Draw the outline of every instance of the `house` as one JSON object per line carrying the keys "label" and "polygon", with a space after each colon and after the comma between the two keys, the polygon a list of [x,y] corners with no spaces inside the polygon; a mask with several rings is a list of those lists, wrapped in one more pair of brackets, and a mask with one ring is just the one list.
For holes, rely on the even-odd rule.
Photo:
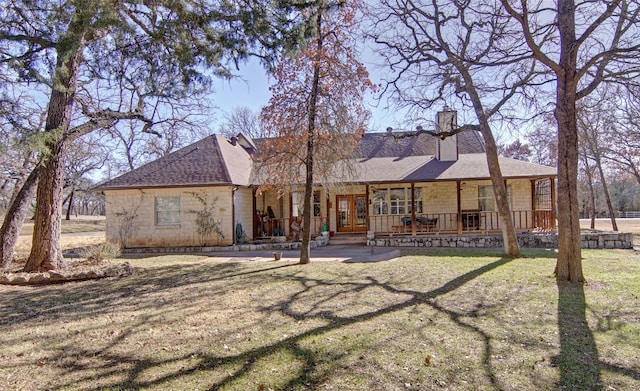
{"label": "house", "polygon": [[[106,195],[107,213],[107,238],[130,247],[229,245],[247,240],[295,235],[302,211],[303,192],[302,185],[278,192],[272,191],[257,193],[252,156],[261,145],[242,135],[229,139],[215,134],[98,186]],[[399,138],[391,132],[363,134],[353,156],[356,169],[336,187],[316,186],[314,191],[311,230],[314,234],[326,229],[333,233],[352,232],[368,232],[380,236],[486,233],[500,230],[483,143],[477,132],[463,132],[443,140],[425,133],[411,137]],[[507,189],[515,225],[518,232],[554,228],[554,191],[555,168],[501,157],[500,164]],[[455,111],[438,112],[438,126],[442,128],[455,121]],[[203,221],[209,223],[209,231],[203,230]]]}

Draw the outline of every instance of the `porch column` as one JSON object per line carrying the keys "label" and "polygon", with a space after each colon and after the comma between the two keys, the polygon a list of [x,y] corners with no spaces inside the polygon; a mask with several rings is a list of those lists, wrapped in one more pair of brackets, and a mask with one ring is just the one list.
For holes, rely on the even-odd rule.
{"label": "porch column", "polygon": [[238,188],[238,186],[232,186],[232,204],[231,208],[232,212],[232,226],[233,238],[232,242],[234,245],[239,243],[238,242],[238,241],[236,229],[236,209],[235,200],[236,192]]}
{"label": "porch column", "polygon": [[256,187],[252,187],[252,213],[253,219],[252,217],[253,225],[253,233],[252,238],[254,241],[257,237],[258,226],[257,211],[257,191]]}
{"label": "porch column", "polygon": [[461,181],[457,179],[456,183],[456,187],[457,209],[457,231],[458,235],[462,235],[462,214],[461,216],[462,211],[461,206]]}
{"label": "porch column", "polygon": [[536,179],[532,179],[531,181],[530,179],[531,189],[531,202],[532,218],[532,222],[531,227],[527,226],[527,229],[534,228],[535,228],[536,224],[537,224],[536,211],[536,196],[535,189],[537,181]]}
{"label": "porch column", "polygon": [[551,194],[551,227],[552,229],[556,229],[556,201],[555,180],[552,176],[551,178],[549,178],[550,182]]}
{"label": "porch column", "polygon": [[531,187],[531,210],[534,211],[536,210],[535,190],[536,183],[537,181],[536,179],[532,179],[531,181],[530,179]]}
{"label": "porch column", "polygon": [[366,217],[367,235],[370,229],[370,203],[369,184],[367,183],[365,187],[366,199]]}
{"label": "porch column", "polygon": [[411,186],[411,206],[412,210],[411,215],[411,222],[412,236],[416,236],[415,211],[415,185],[412,181]]}

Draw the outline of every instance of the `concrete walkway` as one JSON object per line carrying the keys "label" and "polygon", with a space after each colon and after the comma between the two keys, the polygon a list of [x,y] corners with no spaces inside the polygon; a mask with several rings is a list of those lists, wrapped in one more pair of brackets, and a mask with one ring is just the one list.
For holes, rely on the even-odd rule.
{"label": "concrete walkway", "polygon": [[[384,247],[371,247],[360,245],[329,245],[311,249],[311,262],[324,262],[328,261],[347,262],[376,262],[383,261],[399,257],[400,253],[399,249]],[[274,252],[282,252],[281,261],[294,262],[299,262],[299,258],[300,250],[268,250],[204,253],[204,254],[221,261],[274,261]]]}

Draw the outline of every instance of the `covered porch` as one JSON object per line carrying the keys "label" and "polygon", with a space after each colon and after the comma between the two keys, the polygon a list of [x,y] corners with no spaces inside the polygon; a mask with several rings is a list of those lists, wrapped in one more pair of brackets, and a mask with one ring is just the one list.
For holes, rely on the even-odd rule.
{"label": "covered porch", "polygon": [[[442,234],[457,235],[497,233],[501,231],[500,219],[496,210],[491,182],[487,179],[422,182],[407,182],[344,185],[337,189],[329,189],[319,186],[314,189],[310,231],[312,235],[365,232],[375,236],[413,236]],[[518,232],[546,231],[555,229],[555,189],[553,177],[510,179],[506,181],[513,222]],[[302,192],[297,188],[278,196],[275,192],[256,194],[254,206],[254,228],[255,238],[276,238],[296,240],[305,227],[302,227]]]}

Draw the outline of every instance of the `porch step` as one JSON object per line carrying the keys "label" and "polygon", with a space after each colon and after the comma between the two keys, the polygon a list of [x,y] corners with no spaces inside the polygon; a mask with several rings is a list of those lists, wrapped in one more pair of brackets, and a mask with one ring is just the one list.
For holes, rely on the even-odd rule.
{"label": "porch step", "polygon": [[329,243],[331,245],[366,245],[367,239],[366,232],[361,233],[337,233],[332,237],[330,238]]}

